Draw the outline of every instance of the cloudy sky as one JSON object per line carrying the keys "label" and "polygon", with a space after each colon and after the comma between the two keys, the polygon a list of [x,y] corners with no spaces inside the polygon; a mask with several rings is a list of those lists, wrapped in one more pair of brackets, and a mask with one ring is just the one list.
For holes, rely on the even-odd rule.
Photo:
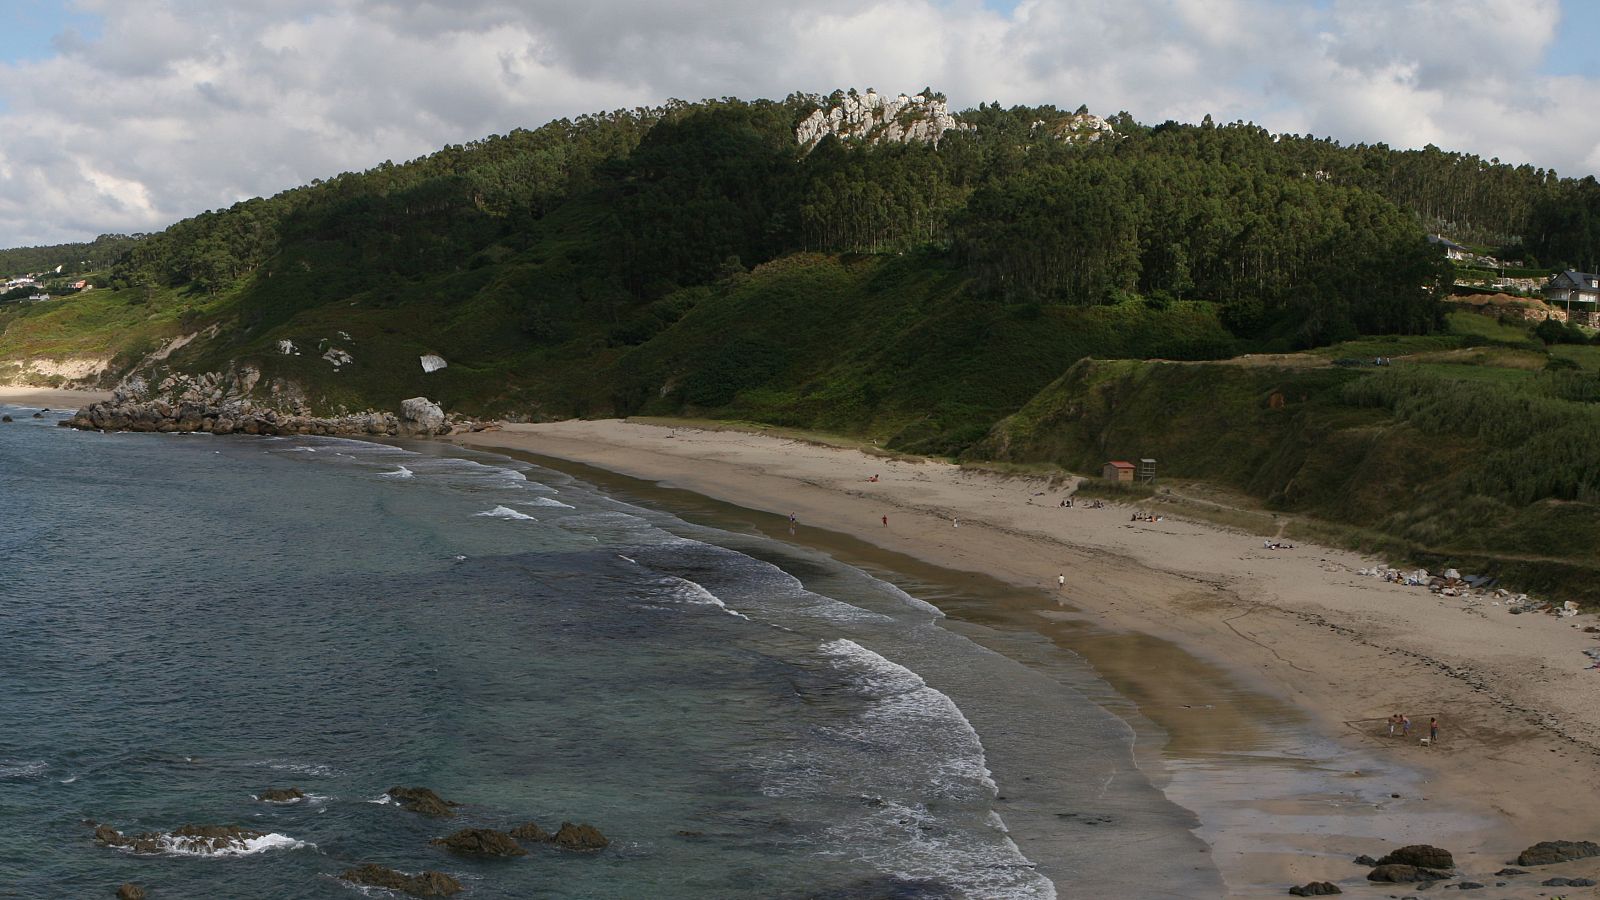
{"label": "cloudy sky", "polygon": [[1579,175],[1600,172],[1600,3],[1588,0],[623,0],[0,0],[0,247],[87,239],[99,233],[157,230],[184,216],[390,159],[400,162],[452,143],[586,112],[716,96],[773,97],[852,86],[909,92],[931,84],[960,108],[988,101],[1130,111],[1142,122],[1250,119],[1273,130],[1405,146],[1438,145]]}

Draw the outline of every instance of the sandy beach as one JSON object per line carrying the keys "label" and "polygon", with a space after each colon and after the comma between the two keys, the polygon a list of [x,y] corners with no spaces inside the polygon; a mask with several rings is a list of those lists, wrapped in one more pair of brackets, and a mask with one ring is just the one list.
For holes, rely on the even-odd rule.
{"label": "sandy beach", "polygon": [[67,390],[59,389],[0,385],[0,404],[57,409],[76,409],[88,404],[109,399],[112,393],[106,391]]}
{"label": "sandy beach", "polygon": [[[1170,517],[1158,522],[1130,521],[1130,507],[1060,507],[1069,490],[1059,482],[974,472],[941,462],[890,458],[761,434],[611,420],[519,425],[453,439],[470,447],[538,454],[577,462],[784,516],[944,568],[987,576],[1024,588],[993,608],[966,612],[1043,634],[1060,652],[1080,655],[1117,692],[1105,704],[1135,728],[1140,765],[1174,802],[1190,809],[1232,896],[1282,896],[1289,885],[1329,879],[1355,895],[1408,896],[1415,887],[1365,884],[1351,858],[1411,843],[1431,843],[1454,852],[1459,872],[1488,885],[1496,897],[1589,896],[1596,889],[1540,887],[1549,875],[1597,877],[1600,858],[1553,866],[1507,880],[1493,874],[1536,840],[1600,838],[1600,814],[1588,789],[1600,771],[1600,675],[1583,651],[1597,646],[1593,616],[1512,615],[1503,605],[1473,604],[1357,574],[1379,561],[1319,546],[1267,550],[1259,537]],[[1403,712],[1413,721],[1410,738],[1386,735],[1386,717]],[[1442,723],[1435,746],[1419,743],[1431,716]]]}

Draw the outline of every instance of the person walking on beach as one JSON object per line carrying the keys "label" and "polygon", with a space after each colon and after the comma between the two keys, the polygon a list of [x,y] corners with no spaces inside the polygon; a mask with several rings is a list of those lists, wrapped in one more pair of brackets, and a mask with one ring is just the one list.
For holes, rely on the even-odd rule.
{"label": "person walking on beach", "polygon": [[1390,737],[1393,737],[1400,720],[1400,714],[1397,713],[1392,715],[1388,718],[1388,724],[1387,732]]}
{"label": "person walking on beach", "polygon": [[882,522],[883,526],[887,527],[887,516],[885,515],[883,516],[882,517]]}
{"label": "person walking on beach", "polygon": [[1408,717],[1402,714],[1401,719],[1402,737],[1409,737],[1409,731],[1411,726],[1411,722]]}
{"label": "person walking on beach", "polygon": [[1064,573],[1058,575],[1058,584],[1059,588],[1064,589],[1065,584],[1065,580]]}
{"label": "person walking on beach", "polygon": [[1429,728],[1429,743],[1430,747],[1436,745],[1439,725],[1436,717],[1430,717]]}

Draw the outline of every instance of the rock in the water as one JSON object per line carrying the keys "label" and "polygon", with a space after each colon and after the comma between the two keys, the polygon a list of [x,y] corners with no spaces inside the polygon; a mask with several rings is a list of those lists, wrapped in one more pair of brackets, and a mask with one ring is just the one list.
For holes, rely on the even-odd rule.
{"label": "rock in the water", "polygon": [[1600,845],[1590,841],[1570,841],[1561,840],[1539,842],[1523,851],[1517,858],[1516,863],[1520,866],[1548,865],[1600,855]]}
{"label": "rock in the water", "polygon": [[1288,892],[1290,895],[1304,897],[1342,894],[1342,890],[1336,885],[1330,882],[1323,881],[1321,882],[1311,882],[1303,886],[1291,887]]}
{"label": "rock in the water", "polygon": [[1450,872],[1419,867],[1407,864],[1392,863],[1380,865],[1367,874],[1368,881],[1395,883],[1404,883],[1440,880],[1453,877]]}
{"label": "rock in the water", "polygon": [[588,824],[575,824],[564,821],[559,830],[548,840],[552,843],[569,850],[580,851],[597,851],[605,848],[611,842],[599,830]]}
{"label": "rock in the water", "polygon": [[1507,877],[1527,874],[1526,870],[1508,867],[1500,870],[1494,873],[1496,876],[1503,877]]}
{"label": "rock in the water", "polygon": [[99,825],[95,830],[95,838],[106,845],[141,854],[180,853],[207,855],[247,852],[251,849],[250,842],[266,837],[265,833],[241,828],[237,826],[212,826],[184,825],[170,832],[147,832],[134,835],[125,835],[108,825]]}
{"label": "rock in the water", "polygon": [[1408,845],[1386,855],[1377,861],[1376,865],[1401,864],[1425,868],[1444,869],[1454,868],[1453,857],[1448,851],[1429,845]]}
{"label": "rock in the water", "polygon": [[339,875],[342,880],[358,885],[383,888],[425,898],[453,896],[463,890],[459,881],[448,874],[430,870],[411,875],[370,863],[357,868],[347,870]]}
{"label": "rock in the water", "polygon": [[116,896],[119,900],[145,900],[146,895],[143,889],[139,885],[132,883],[124,883],[117,889]]}
{"label": "rock in the water", "polygon": [[1554,887],[1560,886],[1579,887],[1596,886],[1596,880],[1587,878],[1571,878],[1559,876],[1555,876],[1541,882],[1541,886]]}
{"label": "rock in the water", "polygon": [[485,858],[521,856],[527,852],[507,833],[491,829],[481,828],[466,828],[458,831],[444,838],[436,839],[430,842],[458,855]]}
{"label": "rock in the water", "polygon": [[461,804],[452,801],[445,800],[430,789],[423,787],[397,787],[388,790],[386,794],[404,809],[426,815],[444,818],[454,816],[453,808]]}
{"label": "rock in the water", "polygon": [[424,397],[413,397],[401,402],[401,417],[408,429],[416,433],[430,434],[435,433],[445,425],[446,419],[444,412],[438,404]]}
{"label": "rock in the water", "polygon": [[301,800],[306,796],[304,792],[295,786],[288,789],[265,789],[256,795],[256,799],[263,802],[286,803]]}
{"label": "rock in the water", "polygon": [[510,834],[519,841],[538,843],[551,841],[553,836],[536,823],[528,822],[511,829]]}
{"label": "rock in the water", "polygon": [[1377,860],[1369,855],[1363,854],[1351,861],[1356,865],[1372,867],[1378,865]]}
{"label": "rock in the water", "polygon": [[5,415],[0,415],[0,422],[9,423],[13,422],[13,418],[9,414]]}
{"label": "rock in the water", "polygon": [[36,412],[32,414],[32,418],[39,419],[43,418],[43,412]]}

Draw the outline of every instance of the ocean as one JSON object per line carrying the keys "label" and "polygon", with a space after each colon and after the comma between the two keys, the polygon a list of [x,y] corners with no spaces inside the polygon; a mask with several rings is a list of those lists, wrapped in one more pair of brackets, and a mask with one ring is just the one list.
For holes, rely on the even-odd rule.
{"label": "ocean", "polygon": [[[1145,885],[1139,896],[1191,896],[1217,886],[1187,813],[1165,801],[1133,763],[1131,730],[1095,700],[1105,686],[1060,651],[1026,644],[1003,654],[981,625],[948,620],[939,608],[961,584],[848,564],[794,536],[673,510],[538,464],[432,443],[392,445],[334,439],[90,433],[55,427],[63,413],[0,406],[15,417],[0,433],[0,897],[104,897],[129,880],[162,897],[316,898],[366,895],[336,876],[367,861],[409,872],[437,869],[461,879],[469,897],[812,898],[1053,898]],[[540,844],[518,859],[473,862],[428,843],[461,826],[508,828],[531,820],[552,831],[564,821],[594,824],[613,841],[602,853],[580,855]],[[96,843],[91,822],[131,832],[168,832],[184,824],[237,825],[267,834],[242,853],[138,855]],[[461,804],[453,820],[428,819],[385,801],[386,788],[424,785]],[[294,787],[307,797],[284,805],[255,800],[262,789]]]}

